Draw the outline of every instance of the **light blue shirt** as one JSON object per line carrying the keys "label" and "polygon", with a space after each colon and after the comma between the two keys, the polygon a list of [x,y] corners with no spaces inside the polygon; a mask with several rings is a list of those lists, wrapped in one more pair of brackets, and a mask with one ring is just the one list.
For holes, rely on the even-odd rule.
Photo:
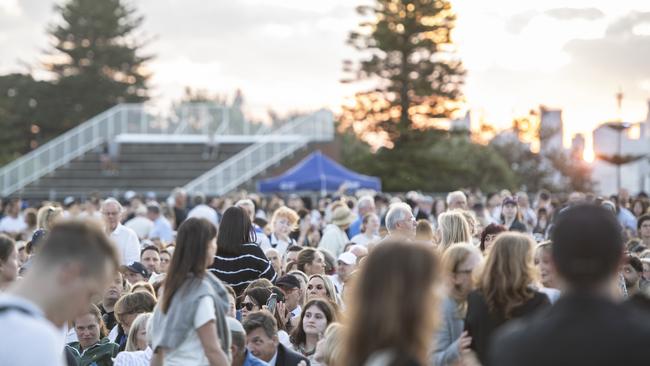
{"label": "light blue shirt", "polygon": [[[260,359],[254,356],[250,351],[246,351],[246,357],[244,361],[243,366],[267,366],[268,364]],[[277,350],[276,352],[276,357],[277,355]],[[275,358],[272,361],[274,362]]]}
{"label": "light blue shirt", "polygon": [[161,215],[154,221],[154,225],[148,236],[148,237],[152,239],[154,238],[158,238],[167,243],[171,243],[174,238],[173,231],[170,223]]}
{"label": "light blue shirt", "polygon": [[276,347],[276,351],[273,357],[269,362],[268,365],[271,366],[275,366],[276,364],[278,352],[277,353],[277,349]]}

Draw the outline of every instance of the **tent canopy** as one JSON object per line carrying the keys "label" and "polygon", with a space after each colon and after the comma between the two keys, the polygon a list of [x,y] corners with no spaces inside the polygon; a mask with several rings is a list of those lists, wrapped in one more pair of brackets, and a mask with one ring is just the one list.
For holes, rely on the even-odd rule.
{"label": "tent canopy", "polygon": [[381,191],[381,183],[379,178],[359,174],[346,168],[322,154],[322,151],[315,151],[296,165],[281,175],[258,182],[258,191],[262,193],[304,191],[319,191],[322,193],[337,191],[344,182],[349,189],[358,189],[363,188]]}

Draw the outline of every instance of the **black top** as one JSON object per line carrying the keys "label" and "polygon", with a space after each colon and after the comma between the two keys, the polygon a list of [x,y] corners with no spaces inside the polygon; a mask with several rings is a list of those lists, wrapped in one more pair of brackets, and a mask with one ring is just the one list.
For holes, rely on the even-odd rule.
{"label": "black top", "polygon": [[174,207],[175,221],[176,225],[175,228],[178,229],[178,228],[183,221],[187,218],[187,210],[176,207]]}
{"label": "black top", "polygon": [[550,365],[559,366],[580,365],[599,366],[620,365],[633,366],[650,365],[650,352],[648,352],[648,341],[650,337],[650,315],[632,306],[621,305],[604,298],[586,294],[566,294],[558,300],[554,306],[542,311],[530,318],[512,322],[497,332],[489,354],[489,365],[510,366],[518,365],[535,366]]}
{"label": "black top", "polygon": [[527,232],[527,227],[521,222],[517,219],[515,219],[508,229],[510,231],[522,232],[523,233]]}
{"label": "black top", "polygon": [[271,282],[275,280],[276,274],[271,264],[257,244],[251,243],[247,244],[243,244],[239,255],[231,256],[215,256],[215,260],[209,270],[219,278],[219,279],[233,288],[238,296],[243,292],[250,283],[259,278],[268,278]]}
{"label": "black top", "polygon": [[301,361],[305,361],[306,365],[309,366],[311,362],[305,357],[300,354],[289,349],[287,347],[280,343],[277,348],[276,366],[297,366]]}
{"label": "black top", "polygon": [[103,304],[100,303],[98,306],[102,315],[102,318],[106,327],[109,331],[114,328],[117,323],[117,321],[115,315],[113,311],[109,312],[108,312],[104,309]]}
{"label": "black top", "polygon": [[[495,314],[490,311],[483,295],[480,291],[476,290],[469,294],[467,312],[465,323],[465,327],[472,339],[470,348],[475,351],[480,362],[485,366],[487,358],[487,353],[494,331],[508,321],[503,314]],[[535,312],[539,309],[550,306],[550,302],[547,296],[541,292],[534,291],[533,297],[523,304],[513,309],[511,313],[511,319],[523,317]]]}

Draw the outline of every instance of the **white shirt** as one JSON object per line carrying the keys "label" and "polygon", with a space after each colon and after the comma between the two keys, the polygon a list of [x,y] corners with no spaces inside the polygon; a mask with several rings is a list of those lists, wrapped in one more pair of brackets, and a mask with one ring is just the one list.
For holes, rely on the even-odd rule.
{"label": "white shirt", "polygon": [[61,330],[46,319],[42,310],[33,303],[23,298],[8,294],[1,294],[0,299],[0,307],[7,306],[16,306],[26,310],[29,314],[12,309],[8,309],[0,313],[0,364],[5,365],[20,366],[43,365],[61,366],[65,365],[63,352],[64,344]]}
{"label": "white shirt", "polygon": [[343,292],[344,284],[340,279],[338,274],[333,274],[335,275],[330,275],[329,277],[334,285],[336,290],[338,294],[342,294]]}
{"label": "white shirt", "polygon": [[148,234],[148,238],[158,238],[166,243],[170,243],[174,240],[174,236],[172,227],[168,220],[164,216],[160,216],[153,222],[153,226],[151,230]]}
{"label": "white shirt", "polygon": [[320,242],[318,247],[327,250],[336,258],[342,253],[346,245],[349,241],[347,234],[342,229],[337,226],[333,224],[328,224],[324,230],[323,236]]}
{"label": "white shirt", "polygon": [[207,219],[209,221],[216,227],[219,225],[217,213],[214,209],[207,205],[202,204],[196,206],[188,213],[187,218],[195,217]]}
{"label": "white shirt", "polygon": [[288,247],[297,243],[294,239],[290,238],[290,243],[283,240],[278,239],[275,234],[271,234],[271,237],[269,241],[260,243],[260,247],[265,253],[269,249],[273,248],[278,251],[280,257],[284,256]]}
{"label": "white shirt", "polygon": [[148,238],[149,234],[154,227],[154,223],[146,217],[140,216],[136,216],[125,223],[124,226],[132,230],[137,234],[138,238],[143,238],[141,239]]}
{"label": "white shirt", "polygon": [[23,231],[27,229],[27,225],[24,220],[21,216],[14,218],[10,216],[4,216],[0,221],[0,232],[14,233],[18,233]]}
{"label": "white shirt", "polygon": [[111,233],[110,238],[114,241],[121,256],[121,265],[127,265],[140,260],[140,243],[136,233],[130,229],[121,224],[118,224],[115,230]]}
{"label": "white shirt", "polygon": [[151,348],[147,347],[147,349],[143,351],[137,351],[129,352],[125,351],[118,354],[114,361],[113,366],[149,366],[152,356],[153,352]]}
{"label": "white shirt", "polygon": [[358,245],[363,245],[361,246],[367,247],[369,243],[373,242],[377,242],[381,240],[381,239],[382,238],[377,235],[373,235],[372,239],[368,238],[365,234],[362,233],[355,235],[350,241]]}
{"label": "white shirt", "polygon": [[216,319],[215,312],[215,306],[212,298],[208,296],[204,296],[199,301],[193,323],[193,329],[189,331],[183,342],[174,349],[164,354],[164,366],[186,365],[197,366],[209,366],[208,361],[196,330],[210,321]]}
{"label": "white shirt", "polygon": [[293,319],[300,316],[301,314],[301,307],[302,306],[298,305],[297,306],[294,310],[290,311],[291,317]]}

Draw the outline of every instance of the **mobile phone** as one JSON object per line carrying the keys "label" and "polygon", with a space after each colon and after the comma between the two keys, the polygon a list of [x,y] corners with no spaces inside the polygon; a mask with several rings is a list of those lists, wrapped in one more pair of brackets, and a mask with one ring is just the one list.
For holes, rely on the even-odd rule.
{"label": "mobile phone", "polygon": [[268,311],[272,313],[270,314],[274,314],[277,303],[277,294],[273,293],[272,293],[269,298],[266,304]]}

